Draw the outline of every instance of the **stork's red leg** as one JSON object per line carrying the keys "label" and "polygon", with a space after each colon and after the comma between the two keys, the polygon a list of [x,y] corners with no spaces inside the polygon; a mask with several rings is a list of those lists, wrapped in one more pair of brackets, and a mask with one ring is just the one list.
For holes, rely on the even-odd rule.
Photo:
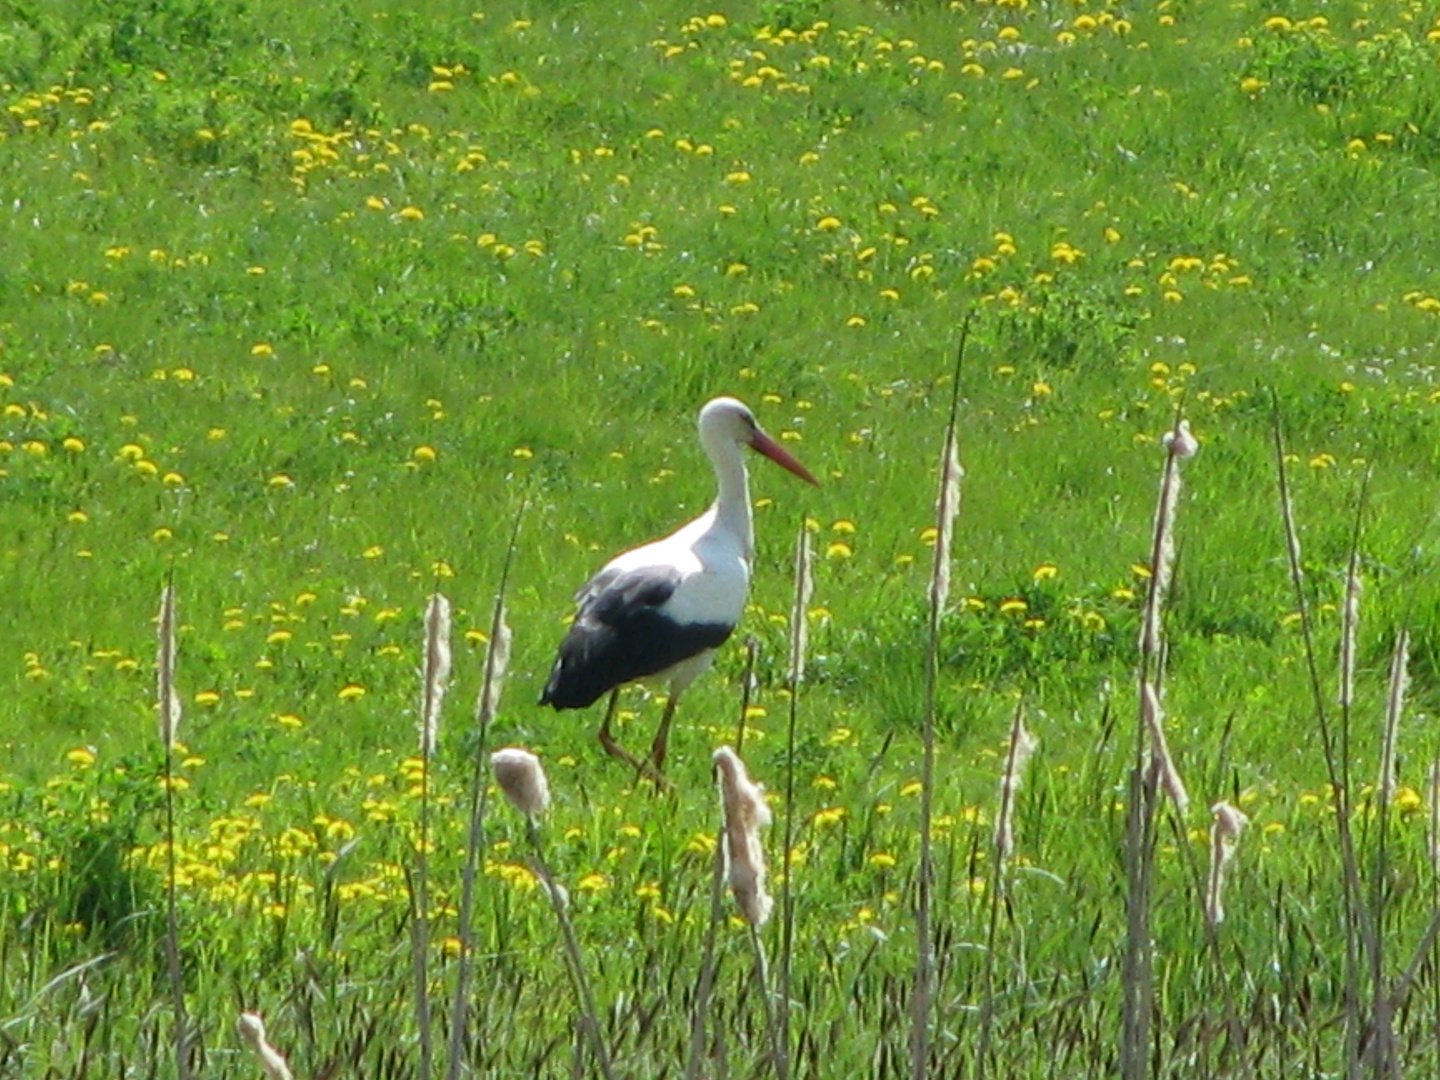
{"label": "stork's red leg", "polygon": [[611,694],[601,726],[598,732],[598,740],[607,754],[623,762],[636,773],[637,777],[644,777],[663,784],[663,778],[648,760],[644,761],[637,758],[618,743],[614,737],[611,728],[618,705],[619,688],[617,687]]}
{"label": "stork's red leg", "polygon": [[672,692],[668,697],[657,732],[647,759],[646,764],[652,766],[657,775],[661,774],[667,751],[669,733],[679,694]]}

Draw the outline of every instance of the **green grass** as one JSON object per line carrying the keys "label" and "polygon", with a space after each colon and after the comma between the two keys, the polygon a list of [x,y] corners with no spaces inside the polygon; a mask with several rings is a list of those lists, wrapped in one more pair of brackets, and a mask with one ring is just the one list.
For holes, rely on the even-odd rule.
{"label": "green grass", "polygon": [[[168,574],[178,589],[187,789],[180,793],[182,941],[190,1009],[204,1030],[203,1076],[253,1075],[231,1026],[240,1008],[258,1009],[302,1076],[353,1060],[357,1076],[412,1076],[416,1063],[405,905],[422,609],[437,585],[457,606],[457,668],[435,768],[437,903],[458,896],[470,720],[491,604],[513,515],[529,499],[509,597],[516,652],[493,743],[529,745],[548,762],[557,803],[545,827],[624,1075],[679,1075],[708,904],[711,748],[732,737],[744,651],[733,644],[680,706],[670,799],[632,790],[591,738],[598,719],[534,706],[575,587],[612,553],[698,514],[712,494],[692,419],[709,395],[735,393],[826,482],[813,492],[759,463],[752,473],[759,549],[747,631],[762,641],[751,771],[781,788],[789,550],[799,517],[816,523],[814,653],[800,707],[798,807],[804,850],[797,881],[796,1075],[895,1075],[906,1060],[926,589],[937,463],[960,322],[975,311],[960,407],[965,482],[939,687],[937,1076],[971,1069],[988,905],[989,824],[1015,692],[1024,692],[1041,746],[1021,793],[996,984],[995,1075],[1111,1075],[1118,1050],[1125,777],[1134,741],[1133,672],[1162,434],[1180,403],[1203,443],[1186,472],[1166,685],[1171,742],[1197,804],[1179,835],[1162,821],[1155,913],[1160,1075],[1237,1074],[1220,1050],[1220,977],[1234,988],[1259,1074],[1338,1070],[1343,962],[1339,869],[1275,494],[1271,394],[1283,413],[1327,695],[1333,692],[1339,605],[1361,476],[1373,469],[1362,542],[1366,579],[1352,767],[1358,788],[1374,780],[1390,644],[1402,624],[1414,635],[1414,706],[1400,734],[1405,798],[1424,788],[1440,643],[1434,479],[1440,460],[1434,210],[1440,191],[1440,23],[1428,5],[782,2],[701,11],[666,1],[484,6],[436,0],[420,15],[361,0],[326,9],[252,0],[66,0],[0,4],[0,252],[0,1064],[20,1076],[174,1075],[167,1047],[153,617]],[[493,1076],[568,1073],[577,1038],[557,931],[522,873],[523,827],[497,814],[478,911],[474,1067]],[[1218,969],[1205,951],[1199,887],[1176,843],[1204,858],[1204,805],[1236,799],[1255,822],[1241,843]],[[1431,913],[1436,880],[1413,799],[1392,836],[1387,970],[1401,969]],[[768,1049],[742,931],[724,927],[714,1021],[735,1074],[763,1069]],[[1433,964],[1400,1022],[1401,1059],[1417,1075],[1437,1066]],[[660,709],[636,696],[622,736],[643,745]],[[438,911],[434,973],[448,982],[453,913]],[[1368,868],[1373,816],[1355,822]]]}

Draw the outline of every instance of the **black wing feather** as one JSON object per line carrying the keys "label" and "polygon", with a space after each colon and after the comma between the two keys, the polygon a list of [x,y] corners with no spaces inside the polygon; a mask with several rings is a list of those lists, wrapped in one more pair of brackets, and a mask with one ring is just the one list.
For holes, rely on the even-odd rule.
{"label": "black wing feather", "polygon": [[603,570],[577,593],[578,612],[561,646],[539,703],[561,709],[587,707],[612,688],[662,671],[694,655],[723,643],[734,628],[727,624],[678,624],[660,611],[683,580],[678,570],[660,567],[635,570]]}

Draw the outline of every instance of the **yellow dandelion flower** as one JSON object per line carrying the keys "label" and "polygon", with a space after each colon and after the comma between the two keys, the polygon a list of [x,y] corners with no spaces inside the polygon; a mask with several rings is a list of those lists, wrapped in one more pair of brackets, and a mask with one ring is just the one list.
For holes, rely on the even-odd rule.
{"label": "yellow dandelion flower", "polygon": [[598,872],[593,872],[582,876],[576,884],[577,890],[582,892],[597,893],[607,890],[610,886],[610,882],[607,876]]}
{"label": "yellow dandelion flower", "polygon": [[356,683],[349,683],[338,692],[338,697],[343,701],[351,701],[356,700],[364,696],[367,692],[365,687]]}

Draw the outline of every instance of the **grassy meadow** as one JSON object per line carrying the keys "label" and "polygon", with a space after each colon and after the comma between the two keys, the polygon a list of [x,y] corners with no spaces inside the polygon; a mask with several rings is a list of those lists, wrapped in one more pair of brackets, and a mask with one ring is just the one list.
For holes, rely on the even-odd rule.
{"label": "grassy meadow", "polygon": [[[259,1011],[299,1077],[412,1078],[424,1073],[411,933],[424,788],[434,1076],[445,1071],[480,675],[510,533],[522,514],[506,598],[514,652],[488,746],[527,746],[544,760],[554,797],[540,833],[568,904],[617,1076],[686,1076],[719,819],[709,756],[737,733],[748,635],[759,644],[743,754],[777,811],[765,844],[779,885],[786,811],[794,821],[791,933],[778,913],[760,936],[777,970],[792,936],[788,1027],[796,1077],[909,1076],[922,733],[937,477],[962,323],[973,318],[959,379],[958,441],[965,474],[938,665],[930,1076],[1118,1076],[1126,932],[1126,821],[1137,736],[1136,669],[1164,435],[1183,411],[1200,442],[1177,507],[1175,579],[1166,611],[1165,732],[1194,805],[1159,810],[1154,848],[1152,1076],[1427,1075],[1440,1069],[1440,967],[1424,936],[1440,900],[1429,782],[1440,659],[1440,354],[1440,5],[1416,1],[775,0],[696,7],[671,0],[286,4],[268,0],[0,0],[0,1074],[25,1078],[261,1076],[233,1025],[241,1010]],[[556,714],[535,704],[578,586],[611,555],[703,511],[715,489],[693,427],[703,401],[734,394],[825,483],[814,490],[751,458],[758,549],[747,623],[679,706],[664,795],[636,783],[594,742],[601,710]],[[475,969],[462,1076],[598,1076],[520,816],[491,799],[473,921]],[[748,934],[727,896],[701,1076],[774,1074]],[[424,606],[437,589],[454,603],[454,668],[433,762],[417,757]],[[1318,710],[1341,739],[1363,914],[1374,930],[1361,979],[1347,962],[1347,893]],[[175,861],[166,838],[166,754],[156,732],[156,611],[166,582],[176,589],[181,745],[170,758]],[[788,747],[791,556],[803,522],[815,549],[808,666]],[[1039,744],[1017,795],[1013,855],[997,873],[992,833],[1016,700]],[[1202,913],[1212,803],[1225,799],[1248,815],[1213,934]],[[1392,800],[1375,799],[1392,648],[1402,628],[1412,641]],[[1347,565],[1358,534],[1361,596],[1353,708],[1335,708]],[[1395,1005],[1393,1057],[1352,1061],[1352,1038],[1382,986]],[[1288,565],[1272,430],[1279,408],[1303,572],[1304,614]],[[177,1065],[173,973],[164,952],[170,886],[191,1054]],[[639,689],[622,698],[621,741],[647,746],[661,705]]]}

